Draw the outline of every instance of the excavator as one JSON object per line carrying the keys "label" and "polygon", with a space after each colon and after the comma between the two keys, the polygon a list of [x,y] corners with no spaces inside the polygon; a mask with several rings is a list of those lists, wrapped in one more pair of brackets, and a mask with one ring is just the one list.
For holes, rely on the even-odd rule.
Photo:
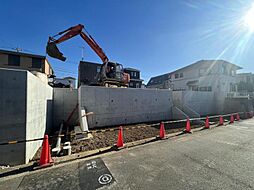
{"label": "excavator", "polygon": [[[99,56],[103,63],[100,69],[99,75],[97,77],[97,82],[95,85],[101,86],[112,87],[127,87],[130,80],[130,78],[129,74],[125,73],[124,73],[122,65],[118,63],[109,61],[108,57],[106,55],[102,49],[96,42],[93,38],[85,29],[83,25],[79,24],[77,25],[69,28],[61,32],[60,32],[52,37],[49,37],[47,44],[46,51],[47,53],[50,57],[58,59],[65,62],[66,58],[62,55],[64,54],[59,51],[57,45],[78,35],[80,35],[83,40],[93,49],[95,53]],[[61,36],[57,39],[54,38],[58,36]]]}

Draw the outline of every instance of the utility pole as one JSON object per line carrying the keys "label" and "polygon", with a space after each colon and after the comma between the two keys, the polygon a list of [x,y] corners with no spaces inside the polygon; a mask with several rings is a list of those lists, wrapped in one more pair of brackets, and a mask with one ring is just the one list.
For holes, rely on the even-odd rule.
{"label": "utility pole", "polygon": [[82,58],[81,56],[81,61],[84,61],[84,53],[85,47],[83,46],[78,47],[81,48],[81,52]]}

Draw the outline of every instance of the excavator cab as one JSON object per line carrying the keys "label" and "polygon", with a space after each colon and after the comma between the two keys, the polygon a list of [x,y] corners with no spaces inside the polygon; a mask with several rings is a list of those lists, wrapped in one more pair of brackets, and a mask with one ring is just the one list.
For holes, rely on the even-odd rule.
{"label": "excavator cab", "polygon": [[127,86],[130,79],[129,80],[129,76],[126,72],[125,74],[123,68],[122,64],[121,64],[114,62],[107,62],[102,65],[100,73],[99,82],[100,82],[104,83],[102,84],[104,87],[105,83],[113,85],[117,84],[117,86]]}
{"label": "excavator cab", "polygon": [[46,53],[51,57],[58,59],[62,61],[65,61],[66,59],[67,58],[63,56],[63,53],[61,53],[57,46],[55,42],[48,42],[46,48]]}

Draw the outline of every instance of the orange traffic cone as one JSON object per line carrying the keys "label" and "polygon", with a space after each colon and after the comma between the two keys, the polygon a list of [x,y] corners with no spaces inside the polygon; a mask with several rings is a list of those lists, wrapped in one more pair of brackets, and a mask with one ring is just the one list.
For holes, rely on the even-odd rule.
{"label": "orange traffic cone", "polygon": [[123,139],[123,129],[121,125],[119,128],[118,138],[117,143],[117,147],[119,148],[124,146]]}
{"label": "orange traffic cone", "polygon": [[240,121],[240,117],[238,112],[236,115],[236,120],[239,121]]}
{"label": "orange traffic cone", "polygon": [[223,125],[224,121],[223,117],[221,116],[220,115],[219,122],[219,126]]}
{"label": "orange traffic cone", "polygon": [[231,113],[230,119],[230,123],[234,123],[234,117]]}
{"label": "orange traffic cone", "polygon": [[205,128],[208,129],[210,128],[209,119],[207,115],[205,123]]}
{"label": "orange traffic cone", "polygon": [[162,121],[160,124],[160,137],[159,135],[160,139],[164,139],[165,137],[165,131],[164,124]]}
{"label": "orange traffic cone", "polygon": [[49,165],[51,163],[53,163],[53,161],[51,157],[49,144],[48,135],[45,135],[44,138],[42,148],[40,159],[39,164],[42,167]]}
{"label": "orange traffic cone", "polygon": [[187,117],[186,126],[185,132],[190,133],[191,133],[191,129],[189,117],[188,119]]}

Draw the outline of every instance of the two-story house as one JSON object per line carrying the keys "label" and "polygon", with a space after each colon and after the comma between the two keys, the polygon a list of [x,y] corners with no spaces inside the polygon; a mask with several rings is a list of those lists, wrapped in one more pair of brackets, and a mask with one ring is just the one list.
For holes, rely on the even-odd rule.
{"label": "two-story house", "polygon": [[141,88],[143,80],[141,79],[140,78],[140,71],[136,69],[132,68],[124,68],[124,72],[129,74],[130,75],[130,79],[129,86],[131,88]]}
{"label": "two-story house", "polygon": [[38,55],[25,53],[21,52],[17,52],[5,50],[0,50],[0,68],[18,69],[27,70],[31,72],[40,78],[46,83],[48,82],[47,78],[52,77],[54,73],[53,69],[48,61],[45,56]]}
{"label": "two-story house", "polygon": [[228,92],[237,91],[237,86],[236,71],[242,68],[229,62],[222,60],[201,60],[199,61],[187,66],[172,72],[151,78],[147,84],[147,88],[169,88],[175,91],[183,91],[187,90],[196,91],[223,91]]}

